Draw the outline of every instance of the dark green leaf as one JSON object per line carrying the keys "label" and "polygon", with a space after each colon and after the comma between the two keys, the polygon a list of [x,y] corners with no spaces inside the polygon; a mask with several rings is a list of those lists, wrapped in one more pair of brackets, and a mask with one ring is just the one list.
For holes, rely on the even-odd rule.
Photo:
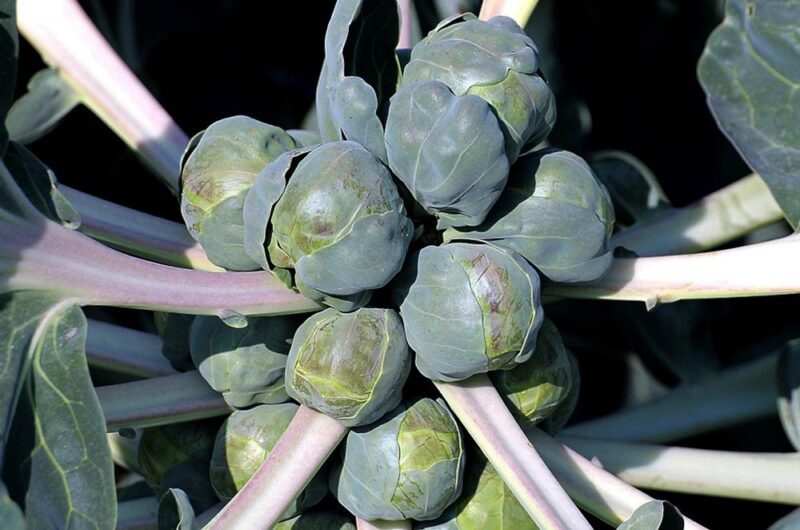
{"label": "dark green leaf", "polygon": [[47,315],[58,302],[56,297],[47,293],[17,292],[0,296],[0,386],[3,390],[0,394],[0,471],[3,467],[4,451],[11,426],[11,420],[14,414],[33,352],[37,345],[33,337],[41,336],[43,323]]}
{"label": "dark green leaf", "polygon": [[671,504],[665,501],[654,500],[646,503],[636,509],[629,519],[618,526],[618,530],[682,530],[684,527],[684,521],[680,512]]}
{"label": "dark green leaf", "polygon": [[55,127],[61,119],[80,103],[77,93],[69,86],[56,68],[47,68],[35,74],[28,83],[28,92],[16,101],[5,118],[10,138],[18,142],[27,144],[43,136]]}
{"label": "dark green leaf", "polygon": [[800,340],[795,340],[786,345],[780,354],[777,372],[778,406],[779,416],[785,432],[790,441],[796,450],[800,451]]}
{"label": "dark green leaf", "polygon": [[170,488],[161,499],[158,506],[158,530],[193,530],[195,527],[195,514],[188,497],[181,489],[174,488]]}
{"label": "dark green leaf", "polygon": [[709,105],[721,128],[751,168],[764,178],[791,225],[797,228],[800,224],[800,176],[796,170],[800,165],[800,44],[797,27],[800,16],[800,3],[780,0],[727,0],[725,20],[711,35],[698,65],[698,76],[706,92]]}
{"label": "dark green leaf", "polygon": [[653,217],[659,213],[670,208],[670,203],[654,174],[639,160],[626,152],[618,151],[606,151],[595,153],[590,159],[590,164],[599,180],[605,185],[613,202],[617,225],[629,226],[637,222],[641,222]]}
{"label": "dark green leaf", "polygon": [[35,445],[30,455],[30,476],[26,499],[26,517],[30,528],[69,528],[88,527],[113,529],[116,518],[116,501],[113,464],[107,440],[105,422],[89,376],[85,352],[87,322],[80,308],[72,304],[62,303],[53,307],[43,315],[32,341],[31,369],[27,387],[27,398],[32,408],[35,431]]}
{"label": "dark green leaf", "polygon": [[18,50],[18,38],[16,26],[16,0],[0,0],[0,159],[4,155],[8,140],[8,132],[5,127],[6,116],[12,103],[15,89],[17,68]]}
{"label": "dark green leaf", "polygon": [[0,523],[4,530],[25,530],[25,523],[24,516],[20,508],[9,497],[6,488],[2,482],[0,482]]}
{"label": "dark green leaf", "polygon": [[157,332],[163,341],[162,348],[162,353],[170,362],[175,369],[181,371],[187,371],[195,368],[191,358],[189,345],[190,329],[194,319],[194,315],[173,313],[155,312],[154,317]]}
{"label": "dark green leaf", "polygon": [[32,204],[43,214],[52,220],[72,229],[77,229],[80,224],[80,215],[57,187],[57,181],[54,173],[46,166],[30,151],[19,143],[9,142],[4,162],[15,179],[17,184]]}
{"label": "dark green leaf", "polygon": [[361,143],[380,158],[385,160],[382,126],[378,116],[396,88],[400,74],[399,64],[395,51],[399,38],[399,10],[396,0],[339,0],[331,17],[325,39],[325,57],[317,89],[317,106],[319,127],[323,141],[336,141],[345,138]]}

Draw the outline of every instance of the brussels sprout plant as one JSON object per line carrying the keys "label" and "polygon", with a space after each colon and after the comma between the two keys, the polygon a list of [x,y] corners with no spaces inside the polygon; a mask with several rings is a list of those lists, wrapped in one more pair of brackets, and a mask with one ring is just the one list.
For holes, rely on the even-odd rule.
{"label": "brussels sprout plant", "polygon": [[524,529],[793,528],[800,519],[800,370],[797,313],[800,206],[800,56],[798,3],[772,0],[589,6],[545,0],[331,0],[321,3],[201,3],[190,14],[176,2],[0,0],[0,388],[0,519],[3,529]]}

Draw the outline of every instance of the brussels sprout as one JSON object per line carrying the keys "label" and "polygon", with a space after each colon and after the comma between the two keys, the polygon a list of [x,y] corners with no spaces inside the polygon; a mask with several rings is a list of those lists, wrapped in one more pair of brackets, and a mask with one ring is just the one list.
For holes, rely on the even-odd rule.
{"label": "brussels sprout", "polygon": [[443,517],[435,521],[416,526],[415,529],[441,530],[539,530],[537,526],[491,464],[481,455],[473,455],[471,452],[465,475],[463,493],[460,499],[446,511]]}
{"label": "brussels sprout", "polygon": [[175,369],[181,371],[187,371],[195,368],[191,358],[189,343],[190,328],[195,316],[186,314],[155,312],[154,317],[156,329],[162,340],[162,353],[170,362]]}
{"label": "brussels sprout", "polygon": [[498,369],[510,368],[529,359],[536,345],[536,337],[544,317],[540,297],[540,282],[534,268],[513,253],[490,245],[452,243],[437,247],[426,247],[419,252],[396,291],[409,345],[416,353],[416,365],[419,371],[428,378],[441,381],[455,381],[465,379],[475,374]]}
{"label": "brussels sprout", "polygon": [[271,236],[268,249],[271,262],[277,267],[294,268],[297,280],[317,291],[335,296],[350,295],[384,286],[400,270],[413,234],[413,225],[406,216],[403,204],[388,169],[371,153],[354,142],[335,142],[322,145],[312,150],[297,164],[273,210]]}
{"label": "brussels sprout", "polygon": [[[258,469],[273,449],[293,418],[299,407],[293,403],[260,405],[248,410],[238,410],[231,414],[219,430],[214,445],[210,468],[211,483],[219,498],[224,501],[229,501],[247,482]],[[327,475],[321,471],[312,480],[303,492],[296,498],[280,519],[287,519],[297,515],[300,511],[311,507],[320,502],[327,492]]]}
{"label": "brussels sprout", "polygon": [[205,420],[173,424],[143,429],[138,451],[138,465],[145,479],[155,492],[159,498],[170,488],[182,489],[188,496],[195,509],[202,510],[207,509],[218,502],[209,479],[208,468],[212,455],[214,440],[219,424],[218,420]]}
{"label": "brussels sprout", "polygon": [[327,309],[312,316],[299,327],[293,339],[286,370],[286,387],[290,397],[337,420],[348,428],[373,422],[398,405],[402,388],[410,372],[411,362],[401,320],[392,309],[363,308],[351,313],[341,313],[332,309]]}
{"label": "brussels sprout", "polygon": [[572,385],[570,390],[566,397],[559,403],[551,414],[541,422],[539,426],[544,430],[553,435],[561,431],[568,422],[576,408],[580,393],[580,375],[578,363],[576,358],[572,353],[567,350],[571,375]]}
{"label": "brussels sprout", "polygon": [[296,328],[297,320],[293,317],[251,318],[248,326],[240,329],[232,328],[216,317],[201,316],[196,318],[191,328],[190,347],[193,361],[203,377],[213,389],[223,394],[225,401],[233,408],[244,408],[256,404],[285,402],[288,398],[284,386],[284,372],[291,339]]}
{"label": "brussels sprout", "polygon": [[608,270],[613,258],[608,242],[614,225],[614,209],[606,190],[583,159],[567,151],[555,149],[545,149],[520,158],[512,169],[507,186],[497,205],[483,225],[471,230],[449,230],[445,235],[445,240],[482,240],[515,251],[524,257],[548,278],[557,282],[578,282],[591,281],[600,277]]}
{"label": "brussels sprout", "polygon": [[510,161],[514,161],[522,149],[540,143],[552,130],[556,117],[555,101],[551,90],[541,75],[537,48],[532,41],[512,19],[499,16],[483,22],[470,14],[463,14],[444,20],[422,41],[412,48],[410,61],[404,69],[402,81],[405,86],[418,81],[435,80],[443,82],[458,96],[473,94],[486,100],[497,115],[504,133],[506,148]]}
{"label": "brussels sprout", "polygon": [[570,395],[572,388],[577,382],[573,380],[573,370],[570,356],[556,328],[550,320],[545,319],[538,336],[535,350],[530,359],[510,370],[496,371],[490,375],[494,385],[509,406],[509,409],[523,425],[535,425],[555,412],[564,400]]}
{"label": "brussels sprout", "polygon": [[487,104],[478,96],[455,96],[443,82],[427,81],[404,86],[392,97],[386,125],[386,142],[389,165],[419,203],[430,213],[437,216],[439,229],[454,226],[473,226],[481,223],[499,197],[508,178],[509,162],[504,148],[502,132],[496,118]]}
{"label": "brussels sprout", "polygon": [[331,488],[341,504],[358,517],[367,520],[399,520],[410,519],[425,520],[437,518],[460,495],[464,462],[464,449],[459,429],[454,418],[443,403],[425,398],[408,405],[402,404],[378,423],[353,430],[348,434],[342,462],[331,475]]}
{"label": "brussels sprout", "polygon": [[291,519],[280,522],[274,526],[272,530],[356,530],[356,526],[349,517],[338,513],[328,512],[305,512]]}
{"label": "brussels sprout", "polygon": [[296,147],[295,140],[282,129],[242,116],[235,116],[215,122],[193,141],[182,165],[181,181],[182,185],[181,210],[186,225],[193,237],[201,243],[209,258],[216,265],[232,270],[254,270],[260,268],[246,253],[244,247],[243,208],[245,197],[259,172],[281,154]]}

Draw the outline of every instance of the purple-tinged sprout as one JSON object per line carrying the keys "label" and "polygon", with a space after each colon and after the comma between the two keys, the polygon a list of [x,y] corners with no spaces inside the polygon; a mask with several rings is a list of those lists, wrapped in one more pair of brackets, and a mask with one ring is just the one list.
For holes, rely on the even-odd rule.
{"label": "purple-tinged sprout", "polygon": [[402,388],[410,372],[411,361],[400,317],[391,309],[363,308],[351,313],[342,313],[330,308],[311,316],[299,327],[293,339],[286,370],[286,388],[290,397],[335,419],[343,425],[349,427],[370,424],[400,404]]}
{"label": "purple-tinged sprout", "polygon": [[412,265],[402,278],[395,292],[399,303],[408,342],[416,354],[416,366],[423,375],[437,381],[459,381],[479,373],[511,368],[530,359],[536,346],[537,335],[544,319],[538,275],[530,265],[514,253],[489,245],[452,243],[437,247],[427,247],[420,251]]}
{"label": "purple-tinged sprout", "polygon": [[194,238],[201,243],[209,258],[213,263],[226,269],[243,271],[259,269],[259,265],[249,257],[244,248],[244,227],[243,208],[246,195],[261,171],[281,154],[296,147],[295,140],[282,129],[244,116],[235,116],[217,121],[193,138],[182,160],[181,179],[182,190],[181,201],[181,211],[187,227]]}
{"label": "purple-tinged sprout", "polygon": [[352,431],[348,434],[342,461],[331,474],[331,488],[340,503],[360,519],[371,521],[376,520],[397,521],[409,519],[427,520],[436,518],[460,496],[465,455],[462,438],[455,419],[442,401],[423,398],[411,404],[403,404],[378,422]]}

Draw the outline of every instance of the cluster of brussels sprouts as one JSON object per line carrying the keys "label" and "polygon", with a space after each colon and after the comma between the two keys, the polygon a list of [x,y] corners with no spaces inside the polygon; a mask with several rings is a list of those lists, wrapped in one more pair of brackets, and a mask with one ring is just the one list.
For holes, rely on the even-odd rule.
{"label": "cluster of brussels sprouts", "polygon": [[[363,74],[345,51],[359,45],[347,34],[358,22],[360,2],[338,2],[326,38],[326,60],[317,93],[322,139],[306,132],[288,131],[241,116],[220,120],[194,138],[182,161],[182,213],[188,227],[214,263],[231,271],[268,270],[293,289],[330,307],[301,322],[295,317],[252,318],[244,329],[232,328],[214,317],[200,317],[182,325],[187,335],[175,348],[173,364],[185,370],[187,359],[235,411],[219,429],[212,444],[204,439],[205,478],[219,499],[227,502],[247,482],[275,445],[298,409],[289,399],[327,414],[351,429],[334,466],[323,468],[283,517],[288,519],[321,501],[329,488],[342,506],[363,520],[438,520],[425,528],[473,528],[484,525],[486,511],[510,528],[535,527],[521,508],[497,498],[514,498],[482,459],[468,459],[460,427],[445,405],[405,386],[413,360],[420,374],[437,381],[459,381],[487,371],[519,421],[558,430],[568,418],[577,400],[578,366],[542,309],[541,282],[584,282],[599,278],[611,264],[608,241],[615,217],[609,196],[584,160],[572,153],[540,146],[555,124],[555,99],[539,68],[538,52],[532,41],[510,18],[496,17],[486,22],[466,14],[443,21],[406,55],[402,70],[393,45],[384,64],[398,75],[388,94],[385,82]],[[147,464],[148,476],[157,477],[180,462]]]}

